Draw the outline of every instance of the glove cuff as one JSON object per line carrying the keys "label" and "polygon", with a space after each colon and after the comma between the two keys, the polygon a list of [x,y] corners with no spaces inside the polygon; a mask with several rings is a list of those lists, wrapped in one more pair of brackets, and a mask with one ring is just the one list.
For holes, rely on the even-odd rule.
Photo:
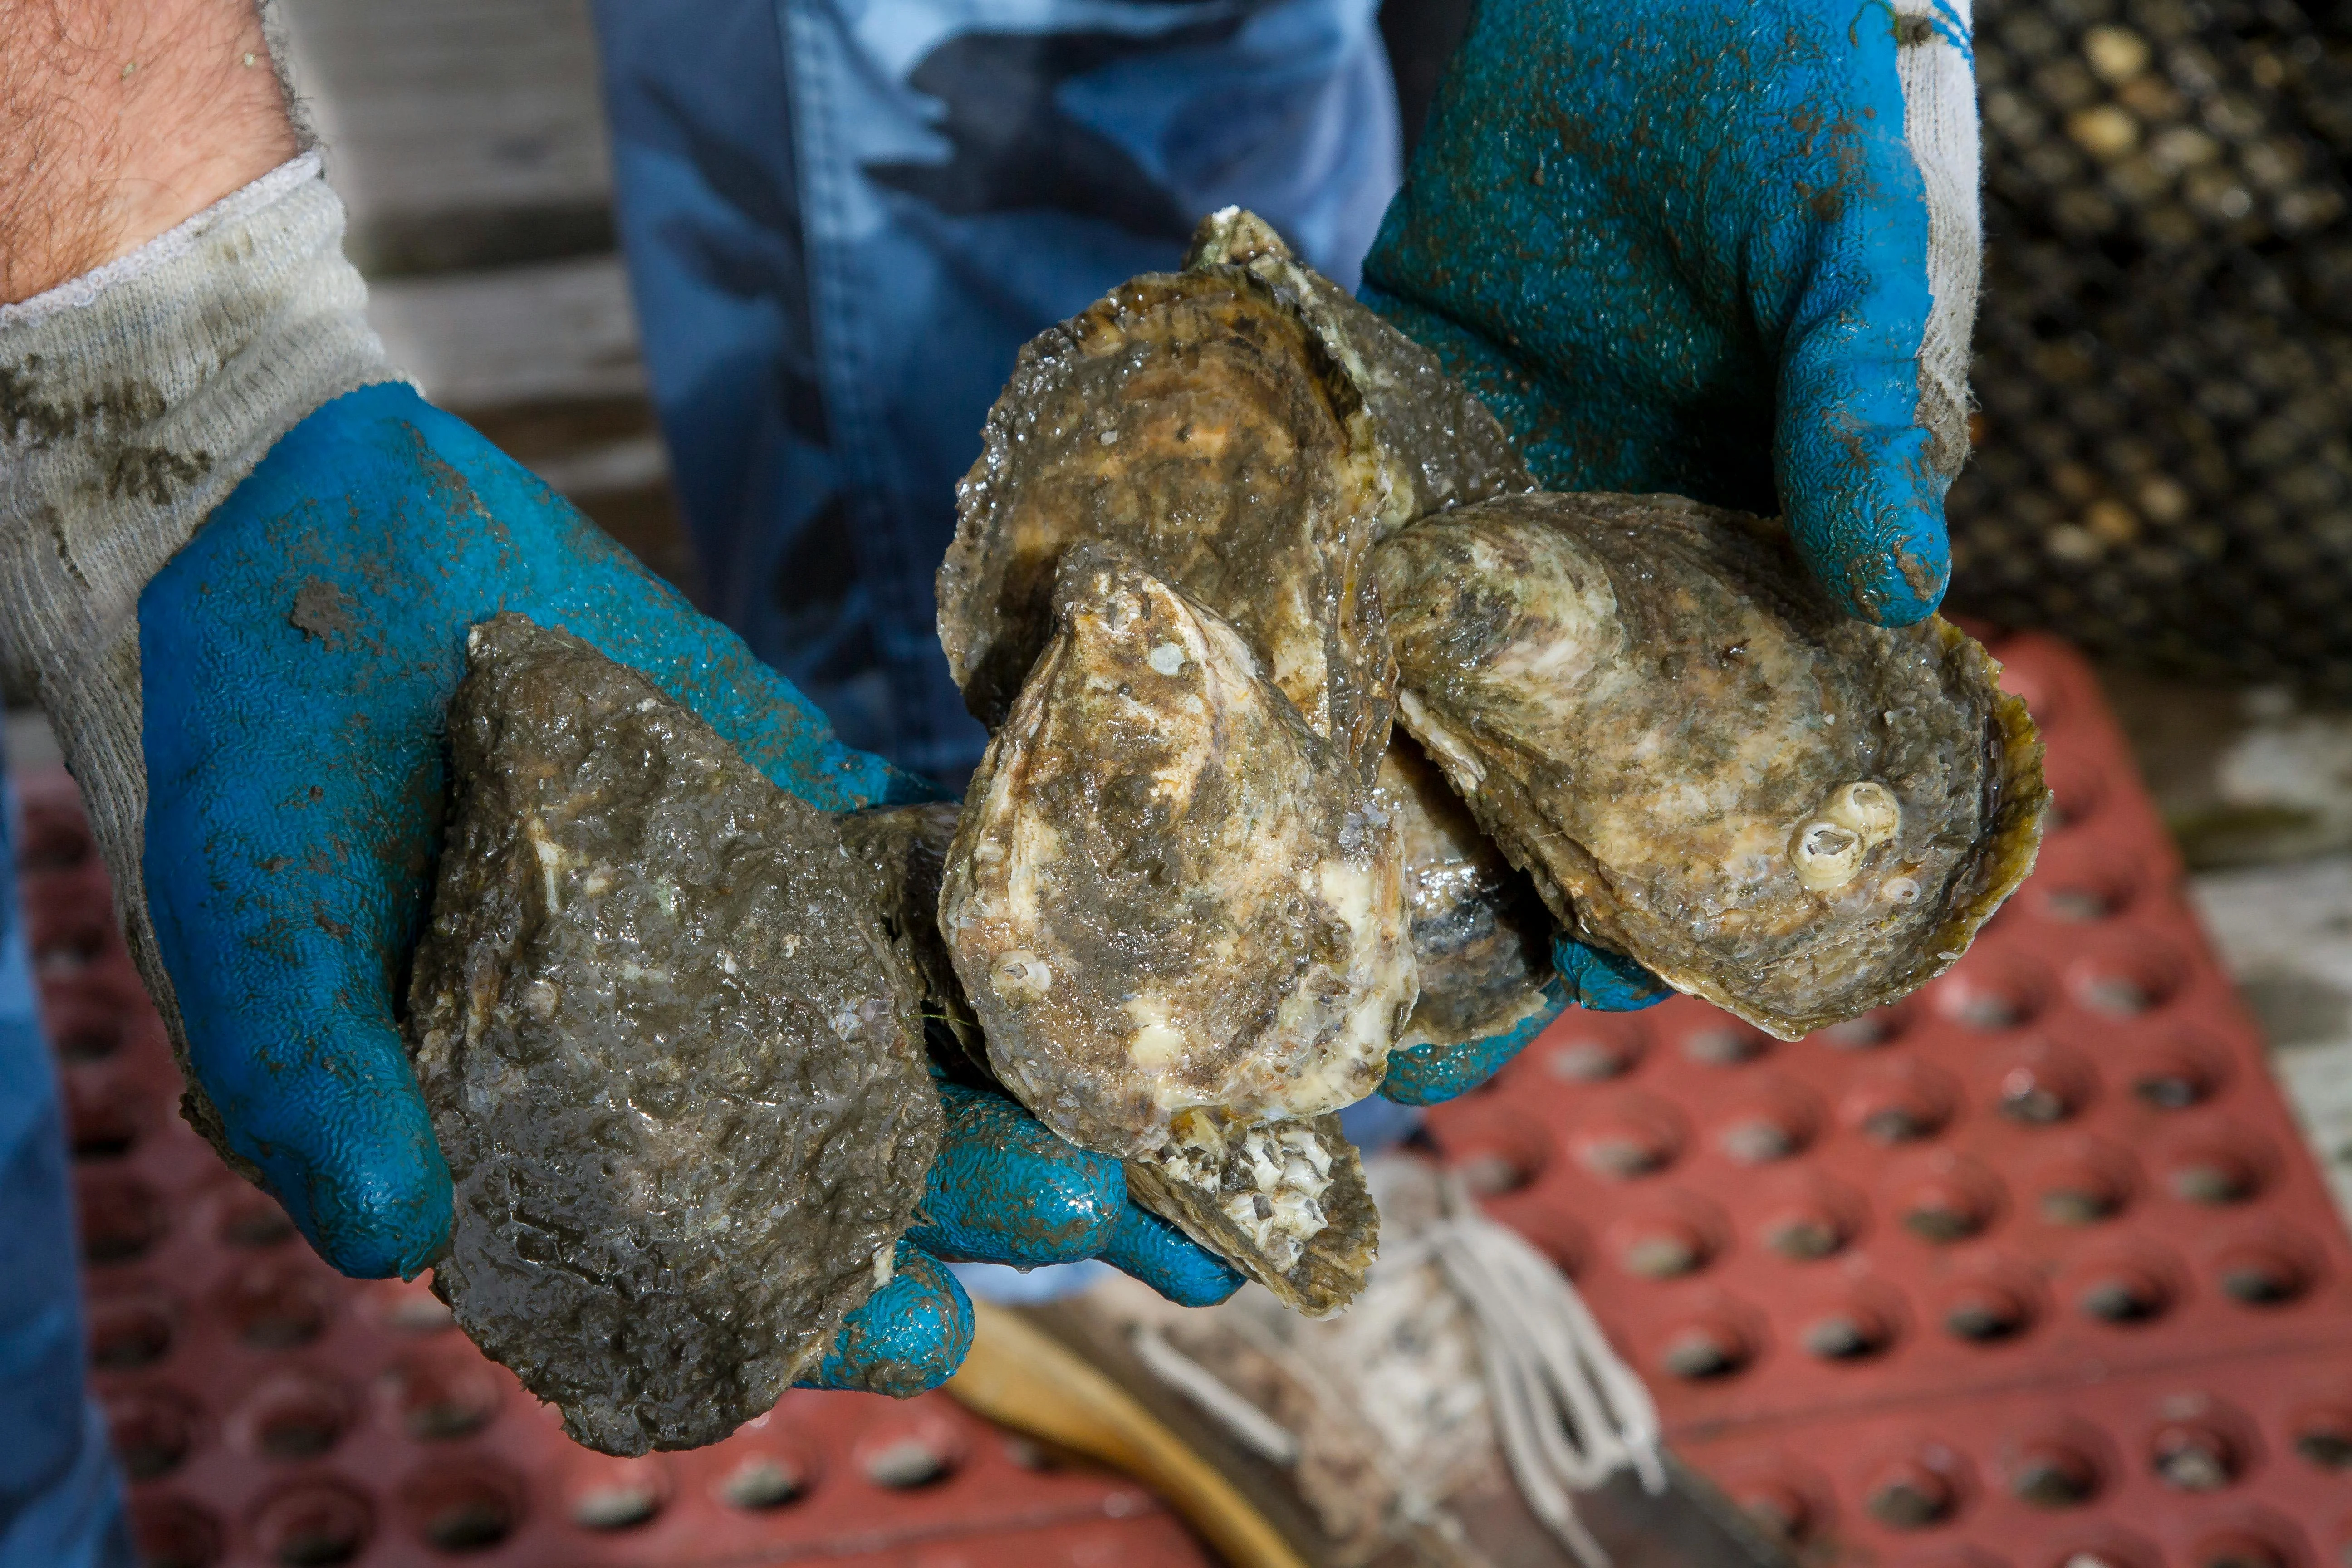
{"label": "glove cuff", "polygon": [[367,384],[398,379],[364,318],[365,284],[340,252],[345,213],[308,152],[125,257],[19,305],[0,306],[0,666],[18,688],[37,690],[85,795],[130,945],[178,1044],[184,1037],[146,915],[141,867],[146,800],[136,610],[142,588],[285,432],[324,402]]}

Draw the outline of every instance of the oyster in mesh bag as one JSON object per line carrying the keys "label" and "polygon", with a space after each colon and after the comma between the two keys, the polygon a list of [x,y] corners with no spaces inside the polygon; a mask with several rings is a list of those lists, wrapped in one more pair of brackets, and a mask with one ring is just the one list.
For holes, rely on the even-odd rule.
{"label": "oyster in mesh bag", "polygon": [[[1394,829],[1354,768],[1341,763],[1270,680],[1234,628],[1112,544],[1071,549],[1058,574],[1054,612],[1059,626],[975,774],[948,863],[940,921],[999,1079],[1055,1131],[1081,1146],[1160,1166],[1166,1182],[1129,1176],[1141,1200],[1293,1302],[1318,1311],[1341,1303],[1370,1258],[1372,1214],[1317,1184],[1357,1181],[1353,1158],[1335,1131],[1305,1124],[1373,1091],[1415,993]],[[1321,1151],[1273,1152],[1302,1128]],[[1171,1201],[1168,1185],[1193,1188],[1195,1201]]]}
{"label": "oyster in mesh bag", "polygon": [[1456,1044],[1505,1033],[1547,1005],[1542,987],[1553,973],[1549,954],[1552,921],[1529,879],[1512,867],[1417,743],[1402,732],[1394,734],[1375,778],[1378,799],[1398,826],[1402,861],[1402,885],[1418,979],[1418,1001],[1397,1047]]}
{"label": "oyster in mesh bag", "polygon": [[1054,629],[1053,586],[1063,552],[1085,540],[1121,543],[1149,570],[1230,621],[1311,728],[1370,776],[1390,724],[1389,657],[1364,563],[1386,490],[1360,397],[1291,305],[1263,279],[1240,267],[1213,266],[1190,273],[1142,275],[1026,345],[984,428],[982,453],[959,486],[959,528],[938,574],[940,640],[970,708],[992,727],[1003,720]]}
{"label": "oyster in mesh bag", "polygon": [[1847,618],[1811,583],[1779,525],[1671,497],[1529,495],[1500,499],[1418,522],[1379,545],[1373,564],[1399,658],[1400,715],[1566,927],[1783,1038],[1793,1038],[1902,995],[1948,967],[2032,867],[2045,799],[2040,743],[2021,704],[1998,689],[1998,667],[1979,645],[1942,619],[1890,630]]}
{"label": "oyster in mesh bag", "polygon": [[502,614],[469,634],[468,671],[448,710],[454,799],[430,923],[416,952],[406,1028],[415,1068],[456,1186],[452,1244],[435,1278],[469,1338],[562,1411],[573,1438],[610,1454],[706,1445],[762,1411],[824,1354],[842,1321],[887,1275],[940,1135],[940,1109],[923,1064],[915,989],[874,911],[875,891],[828,816],[773,786],[698,717],[577,637]]}

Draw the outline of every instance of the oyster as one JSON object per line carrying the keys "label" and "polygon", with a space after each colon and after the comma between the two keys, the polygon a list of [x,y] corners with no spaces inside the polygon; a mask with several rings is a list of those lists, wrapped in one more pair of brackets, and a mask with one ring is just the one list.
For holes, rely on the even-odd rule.
{"label": "oyster", "polygon": [[1242,268],[1209,266],[1185,275],[1143,275],[1025,346],[984,430],[982,452],[959,487],[959,528],[938,574],[940,640],[971,710],[992,727],[1003,721],[1053,630],[1052,591],[1062,553],[1083,540],[1122,543],[1149,569],[1229,620],[1310,727],[1370,777],[1389,729],[1390,659],[1364,562],[1386,496],[1361,399],[1289,305],[1265,281]]}
{"label": "oyster", "polygon": [[939,927],[938,910],[947,858],[961,808],[950,801],[906,805],[877,807],[843,815],[835,818],[848,855],[873,877],[875,906],[885,931],[898,952],[904,971],[920,981],[923,1029],[934,1061],[975,1079],[989,1080],[984,1037],[964,995]]}
{"label": "oyster", "polygon": [[1403,889],[1419,984],[1418,1001],[1397,1046],[1451,1045],[1506,1032],[1547,1006],[1542,987],[1552,973],[1549,951],[1552,919],[1528,879],[1513,868],[1416,742],[1398,731],[1381,760],[1376,781],[1377,799],[1399,826]]}
{"label": "oyster", "polygon": [[1415,991],[1402,921],[1396,835],[1370,793],[1337,766],[1230,627],[1114,547],[1091,542],[1071,550],[1059,574],[1055,609],[1060,627],[972,779],[941,893],[940,926],[999,1078],[1051,1128],[1081,1146],[1122,1156],[1148,1154],[1166,1144],[1175,1112],[1207,1107],[1243,1120],[1319,1115],[1372,1092]]}
{"label": "oyster", "polygon": [[1367,1187],[1360,1155],[1344,1135],[1335,1112],[1303,1120],[1243,1121],[1200,1108],[1175,1116],[1169,1142],[1154,1154],[1125,1163],[1130,1194],[1139,1205],[1171,1221],[1196,1241],[1270,1290],[1283,1305],[1310,1316],[1323,1317],[1349,1304],[1361,1289],[1377,1249],[1378,1212]]}
{"label": "oyster", "polygon": [[1373,563],[1398,652],[1401,718],[1568,927],[1782,1038],[1793,1038],[1904,994],[1948,967],[2032,867],[2045,799],[2039,742],[2021,704],[1998,689],[1998,667],[1979,645],[1941,619],[1890,630],[1845,617],[1806,576],[1780,526],[1672,497],[1534,495],[1496,500],[1420,522],[1380,544]]}
{"label": "oyster", "polygon": [[773,786],[698,717],[583,641],[509,613],[476,626],[448,718],[455,796],[430,922],[416,952],[406,1028],[415,1070],[456,1186],[452,1244],[435,1278],[469,1338],[562,1411],[573,1438],[611,1454],[705,1445],[761,1413],[827,1351],[843,1320],[883,1279],[920,1194],[942,1121],[923,1062],[914,989],[872,911],[872,892],[829,817]]}
{"label": "oyster", "polygon": [[1184,260],[1187,270],[1210,270],[1221,266],[1243,267],[1274,287],[1347,375],[1367,414],[1388,492],[1375,531],[1381,537],[1424,515],[1536,487],[1502,425],[1474,393],[1444,372],[1435,355],[1297,258],[1273,228],[1251,212],[1228,207],[1202,221]]}

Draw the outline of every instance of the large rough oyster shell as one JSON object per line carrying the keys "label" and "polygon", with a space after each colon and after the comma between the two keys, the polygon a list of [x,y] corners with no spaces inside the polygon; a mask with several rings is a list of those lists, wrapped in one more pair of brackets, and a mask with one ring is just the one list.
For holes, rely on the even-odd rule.
{"label": "large rough oyster shell", "polygon": [[1551,918],[1527,876],[1516,870],[1416,742],[1401,731],[1393,734],[1376,777],[1377,798],[1397,824],[1403,864],[1402,881],[1419,986],[1418,1001],[1397,1046],[1451,1045],[1504,1033],[1546,1006],[1542,986],[1551,976]]}
{"label": "large rough oyster shell", "polygon": [[1401,715],[1564,924],[1780,1037],[1793,1038],[1901,995],[1948,967],[2032,865],[2045,798],[2039,743],[2021,704],[1999,690],[1997,665],[1968,637],[1940,619],[1892,630],[1847,618],[1809,581],[1779,526],[1671,497],[1526,495],[1490,501],[1415,524],[1379,545],[1373,563],[1398,654]]}
{"label": "large rough oyster shell", "polygon": [[572,1436],[611,1454],[701,1446],[763,1411],[828,1349],[843,1319],[876,1287],[921,1193],[942,1120],[923,1064],[914,993],[872,910],[872,889],[827,816],[772,785],[695,715],[576,637],[504,614],[475,628],[449,719],[455,797],[430,924],[416,952],[406,1026],[415,1069],[457,1188],[451,1248],[435,1276],[468,1337],[562,1411]]}
{"label": "large rough oyster shell", "polygon": [[1026,345],[985,426],[982,452],[959,487],[960,527],[938,574],[940,640],[972,712],[992,726],[1002,721],[1053,629],[1051,593],[1062,553],[1081,541],[1108,541],[1129,547],[1145,566],[1229,620],[1310,726],[1370,776],[1389,730],[1390,660],[1364,560],[1385,500],[1384,482],[1360,397],[1293,308],[1265,281],[1240,267],[1205,267],[1187,275],[1143,275]]}
{"label": "large rough oyster shell", "polygon": [[1088,542],[1071,551],[1059,574],[1055,612],[1060,626],[974,776],[948,865],[940,922],[999,1077],[1048,1126],[1084,1148],[1145,1156],[1167,1145],[1176,1113],[1203,1107],[1239,1120],[1312,1117],[1370,1094],[1415,994],[1393,829],[1351,769],[1337,765],[1230,626],[1112,546]]}
{"label": "large rough oyster shell", "polygon": [[965,997],[939,925],[939,902],[948,858],[961,809],[957,802],[931,802],[907,805],[875,807],[842,815],[835,819],[850,858],[871,873],[875,889],[875,906],[884,930],[900,955],[902,969],[919,981],[924,1033],[934,1061],[984,1082],[990,1079],[984,1036]]}
{"label": "large rough oyster shell", "polygon": [[1387,492],[1376,531],[1382,537],[1420,517],[1462,505],[1536,488],[1507,431],[1475,395],[1444,372],[1435,355],[1400,331],[1328,279],[1299,262],[1271,226],[1248,211],[1229,207],[1202,221],[1183,263],[1188,270],[1210,270],[1222,266],[1242,267],[1272,285],[1340,367],[1365,408]]}

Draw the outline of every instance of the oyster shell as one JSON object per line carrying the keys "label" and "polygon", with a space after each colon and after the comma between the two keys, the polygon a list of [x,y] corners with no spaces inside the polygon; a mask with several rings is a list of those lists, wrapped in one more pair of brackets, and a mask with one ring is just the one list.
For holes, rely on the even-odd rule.
{"label": "oyster shell", "polygon": [[886,934],[898,952],[903,970],[919,980],[924,1032],[934,1061],[978,1081],[990,1081],[984,1037],[964,994],[939,926],[940,893],[961,806],[954,802],[932,802],[846,813],[835,818],[849,857],[872,875],[876,909]]}
{"label": "oyster shell", "polygon": [[1375,786],[1379,802],[1398,825],[1405,901],[1419,985],[1418,1001],[1397,1046],[1451,1045],[1507,1032],[1547,1005],[1542,988],[1553,973],[1549,953],[1552,920],[1528,877],[1515,869],[1417,743],[1399,731],[1381,759]]}
{"label": "oyster shell", "polygon": [[1210,270],[1221,266],[1243,267],[1276,288],[1343,371],[1364,405],[1388,489],[1375,534],[1383,537],[1420,517],[1462,505],[1536,488],[1507,431],[1475,395],[1444,371],[1437,357],[1295,257],[1270,225],[1244,209],[1226,208],[1202,221],[1183,262],[1188,270]]}
{"label": "oyster shell", "polygon": [[1318,1318],[1345,1308],[1360,1290],[1377,1250],[1378,1218],[1359,1153],[1342,1132],[1337,1114],[1289,1121],[1238,1121],[1208,1110],[1192,1110],[1175,1117],[1169,1143],[1154,1154],[1125,1163],[1130,1196],[1269,1289],[1286,1307]]}
{"label": "oyster shell", "polygon": [[562,1411],[573,1438],[610,1454],[701,1446],[763,1411],[829,1348],[843,1319],[876,1288],[921,1194],[942,1121],[922,1058],[914,989],[872,911],[872,891],[828,816],[774,787],[698,717],[583,641],[509,613],[476,626],[449,716],[454,801],[430,922],[416,952],[406,1029],[415,1068],[456,1186],[452,1244],[435,1278],[469,1338]]}
{"label": "oyster shell", "polygon": [[971,784],[941,894],[940,926],[999,1078],[1049,1127],[1080,1146],[1123,1156],[1151,1154],[1168,1143],[1176,1113],[1203,1107],[1243,1121],[1317,1116],[1371,1093],[1415,993],[1394,829],[1353,770],[1338,765],[1229,626],[1114,546],[1087,542],[1069,552],[1057,576],[1055,635]]}
{"label": "oyster shell", "polygon": [[992,727],[1002,721],[1053,631],[1052,595],[1057,563],[1069,546],[1088,540],[1122,543],[1151,571],[1229,620],[1312,729],[1370,776],[1387,735],[1391,706],[1389,656],[1364,560],[1385,500],[1382,474],[1360,396],[1291,306],[1266,282],[1242,268],[1208,266],[1188,274],[1140,276],[1026,345],[985,426],[982,452],[959,487],[959,528],[938,574],[940,641],[971,711]]}
{"label": "oyster shell", "polygon": [[2032,865],[2044,803],[2040,743],[2021,704],[1998,689],[1998,667],[1979,645],[1941,619],[1894,630],[1847,618],[1808,579],[1778,525],[1671,497],[1536,495],[1500,499],[1420,522],[1380,544],[1373,562],[1399,658],[1401,717],[1570,930],[1787,1039],[1895,999],[1947,968]]}

